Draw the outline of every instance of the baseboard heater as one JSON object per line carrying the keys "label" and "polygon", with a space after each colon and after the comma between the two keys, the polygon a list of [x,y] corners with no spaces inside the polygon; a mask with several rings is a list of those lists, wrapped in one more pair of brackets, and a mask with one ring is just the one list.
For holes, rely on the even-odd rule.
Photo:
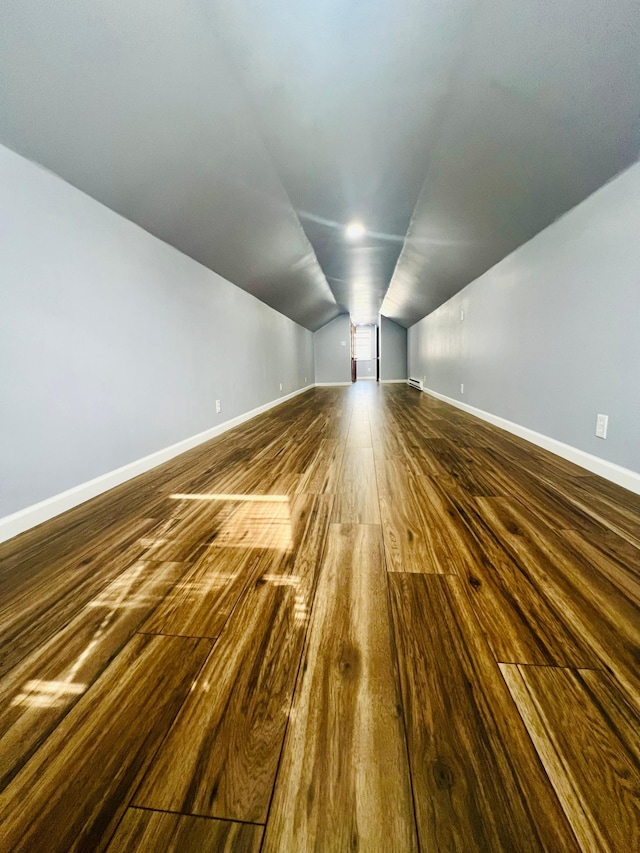
{"label": "baseboard heater", "polygon": [[409,377],[408,382],[409,386],[417,390],[422,391],[423,389],[423,380],[413,377]]}

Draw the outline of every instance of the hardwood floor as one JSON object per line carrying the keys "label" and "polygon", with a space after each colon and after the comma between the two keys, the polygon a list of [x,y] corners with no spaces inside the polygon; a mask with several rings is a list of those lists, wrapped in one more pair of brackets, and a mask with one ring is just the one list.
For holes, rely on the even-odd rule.
{"label": "hardwood floor", "polygon": [[250,422],[0,546],[0,852],[81,851],[270,851],[461,851],[629,852],[640,847],[640,498],[408,386],[365,383],[348,388],[315,388]]}

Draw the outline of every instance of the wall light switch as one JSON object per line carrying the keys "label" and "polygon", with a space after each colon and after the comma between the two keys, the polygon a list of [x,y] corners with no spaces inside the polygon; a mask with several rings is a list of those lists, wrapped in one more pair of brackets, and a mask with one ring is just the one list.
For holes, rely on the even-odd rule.
{"label": "wall light switch", "polygon": [[607,436],[608,422],[608,415],[602,414],[598,414],[596,424],[596,436],[605,440]]}
{"label": "wall light switch", "polygon": [[220,400],[216,400],[215,402],[216,406],[216,413],[220,413],[221,411],[221,402]]}

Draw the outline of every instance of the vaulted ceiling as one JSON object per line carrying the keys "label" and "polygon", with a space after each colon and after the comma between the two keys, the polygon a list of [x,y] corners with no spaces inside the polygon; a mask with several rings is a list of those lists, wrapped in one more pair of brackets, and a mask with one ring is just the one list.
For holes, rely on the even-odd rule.
{"label": "vaulted ceiling", "polygon": [[[380,310],[405,326],[417,321],[625,167],[640,154],[640,4],[635,0],[316,0],[169,0],[156,4],[141,0],[4,0],[0,28],[0,140],[307,327],[315,329],[346,310],[359,322],[374,322]],[[366,233],[350,241],[344,226],[361,221]]]}

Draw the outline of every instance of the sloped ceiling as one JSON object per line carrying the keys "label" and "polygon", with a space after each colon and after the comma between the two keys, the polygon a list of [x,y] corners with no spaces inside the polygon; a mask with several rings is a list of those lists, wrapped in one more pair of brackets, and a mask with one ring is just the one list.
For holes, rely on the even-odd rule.
{"label": "sloped ceiling", "polygon": [[[4,0],[0,33],[0,140],[307,327],[315,329],[346,310],[359,322],[373,322],[380,310],[403,325],[414,323],[637,158],[640,150],[640,4],[635,0],[380,0],[191,0],[167,0],[159,5],[135,0]],[[365,224],[366,234],[355,243],[346,239],[344,226],[355,219]]]}

